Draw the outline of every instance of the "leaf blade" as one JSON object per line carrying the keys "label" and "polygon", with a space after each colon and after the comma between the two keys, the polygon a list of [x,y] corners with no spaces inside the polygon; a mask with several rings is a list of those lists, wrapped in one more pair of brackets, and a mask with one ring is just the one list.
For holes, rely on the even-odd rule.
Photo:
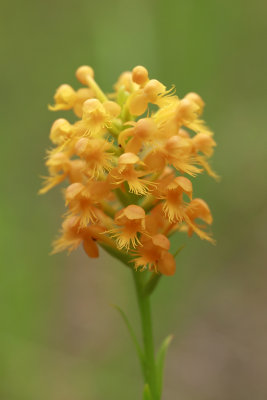
{"label": "leaf blade", "polygon": [[147,382],[144,387],[143,396],[143,400],[152,400],[152,397],[149,385],[148,384]]}
{"label": "leaf blade", "polygon": [[156,361],[157,376],[158,388],[159,396],[161,397],[162,392],[163,380],[164,367],[166,355],[168,348],[173,338],[173,335],[170,335],[166,337],[161,346],[157,354]]}
{"label": "leaf blade", "polygon": [[120,307],[116,305],[112,305],[120,314],[126,326],[131,337],[137,352],[139,359],[141,363],[142,368],[144,368],[144,355],[141,347],[139,343],[135,333],[126,314]]}

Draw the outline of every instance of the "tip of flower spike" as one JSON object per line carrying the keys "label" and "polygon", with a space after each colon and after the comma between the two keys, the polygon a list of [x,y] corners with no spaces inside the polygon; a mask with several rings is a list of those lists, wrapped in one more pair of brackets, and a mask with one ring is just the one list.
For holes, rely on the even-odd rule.
{"label": "tip of flower spike", "polygon": [[136,66],[132,71],[132,78],[133,82],[138,83],[136,84],[142,85],[147,82],[149,78],[148,77],[148,72],[146,68],[142,66]]}
{"label": "tip of flower spike", "polygon": [[80,66],[76,71],[76,77],[83,85],[87,85],[87,80],[88,76],[92,78],[94,78],[94,70],[89,66],[87,66],[83,65],[85,66]]}

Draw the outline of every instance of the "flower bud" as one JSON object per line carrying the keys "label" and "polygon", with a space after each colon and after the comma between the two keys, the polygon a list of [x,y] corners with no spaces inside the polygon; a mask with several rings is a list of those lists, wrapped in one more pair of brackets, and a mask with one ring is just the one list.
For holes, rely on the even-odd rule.
{"label": "flower bud", "polygon": [[138,115],[136,116],[142,115],[146,110],[148,105],[147,96],[142,92],[144,91],[137,91],[132,94],[130,99],[129,106],[130,113],[133,115]]}
{"label": "flower bud", "polygon": [[142,66],[136,66],[132,71],[132,80],[136,83],[140,85],[142,85],[147,82],[148,78],[148,72],[146,68]]}
{"label": "flower bud", "polygon": [[76,77],[83,85],[87,85],[87,78],[88,76],[92,78],[94,78],[94,70],[89,66],[84,66],[86,65],[79,67],[76,71]]}

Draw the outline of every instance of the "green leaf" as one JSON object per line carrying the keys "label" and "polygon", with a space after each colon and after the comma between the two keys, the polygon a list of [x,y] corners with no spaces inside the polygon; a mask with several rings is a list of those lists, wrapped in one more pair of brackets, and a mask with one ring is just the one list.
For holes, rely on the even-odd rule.
{"label": "green leaf", "polygon": [[145,384],[143,394],[143,400],[153,400],[152,397],[149,385],[147,384]]}
{"label": "green leaf", "polygon": [[114,308],[118,310],[129,332],[136,349],[141,365],[144,370],[144,355],[141,347],[139,343],[135,333],[130,323],[128,318],[125,313],[119,306],[115,305],[113,305]]}
{"label": "green leaf", "polygon": [[159,396],[161,397],[162,392],[163,380],[163,376],[165,360],[167,351],[170,344],[173,338],[173,335],[169,335],[163,342],[158,352],[156,359],[157,379],[158,384],[158,388]]}

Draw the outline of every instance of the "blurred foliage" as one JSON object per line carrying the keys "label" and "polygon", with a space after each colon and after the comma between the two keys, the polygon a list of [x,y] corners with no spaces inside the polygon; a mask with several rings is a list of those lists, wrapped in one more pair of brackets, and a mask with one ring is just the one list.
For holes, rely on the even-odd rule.
{"label": "blurred foliage", "polygon": [[64,208],[60,190],[55,190],[43,197],[37,196],[41,175],[45,174],[44,159],[50,126],[56,115],[46,110],[55,90],[62,82],[76,85],[74,73],[78,65],[89,64],[95,69],[97,82],[108,92],[120,73],[139,64],[147,66],[151,76],[159,79],[169,86],[176,84],[178,96],[193,91],[199,92],[207,104],[204,117],[215,132],[218,145],[213,160],[214,169],[223,177],[219,184],[204,175],[194,183],[195,194],[206,199],[214,214],[213,231],[218,244],[214,247],[195,238],[189,241],[183,236],[176,236],[172,243],[173,249],[187,245],[179,256],[177,273],[174,278],[163,280],[154,296],[155,331],[158,342],[171,331],[175,336],[167,360],[165,399],[227,400],[266,399],[267,387],[264,372],[267,368],[263,350],[266,333],[266,313],[264,307],[266,273],[264,255],[266,208],[266,135],[264,131],[266,106],[266,21],[267,3],[259,0],[253,2],[197,0],[177,1],[137,0],[133,3],[122,0],[34,1],[2,2],[0,32],[2,62],[0,68],[1,100],[1,271],[0,288],[1,310],[0,355],[0,398],[7,400],[98,400],[123,398],[130,400],[141,398],[141,381],[137,361],[125,328],[109,303],[119,304],[137,321],[132,283],[129,272],[105,255],[92,262],[80,250],[67,258],[66,254],[49,257],[50,244],[58,229]]}

